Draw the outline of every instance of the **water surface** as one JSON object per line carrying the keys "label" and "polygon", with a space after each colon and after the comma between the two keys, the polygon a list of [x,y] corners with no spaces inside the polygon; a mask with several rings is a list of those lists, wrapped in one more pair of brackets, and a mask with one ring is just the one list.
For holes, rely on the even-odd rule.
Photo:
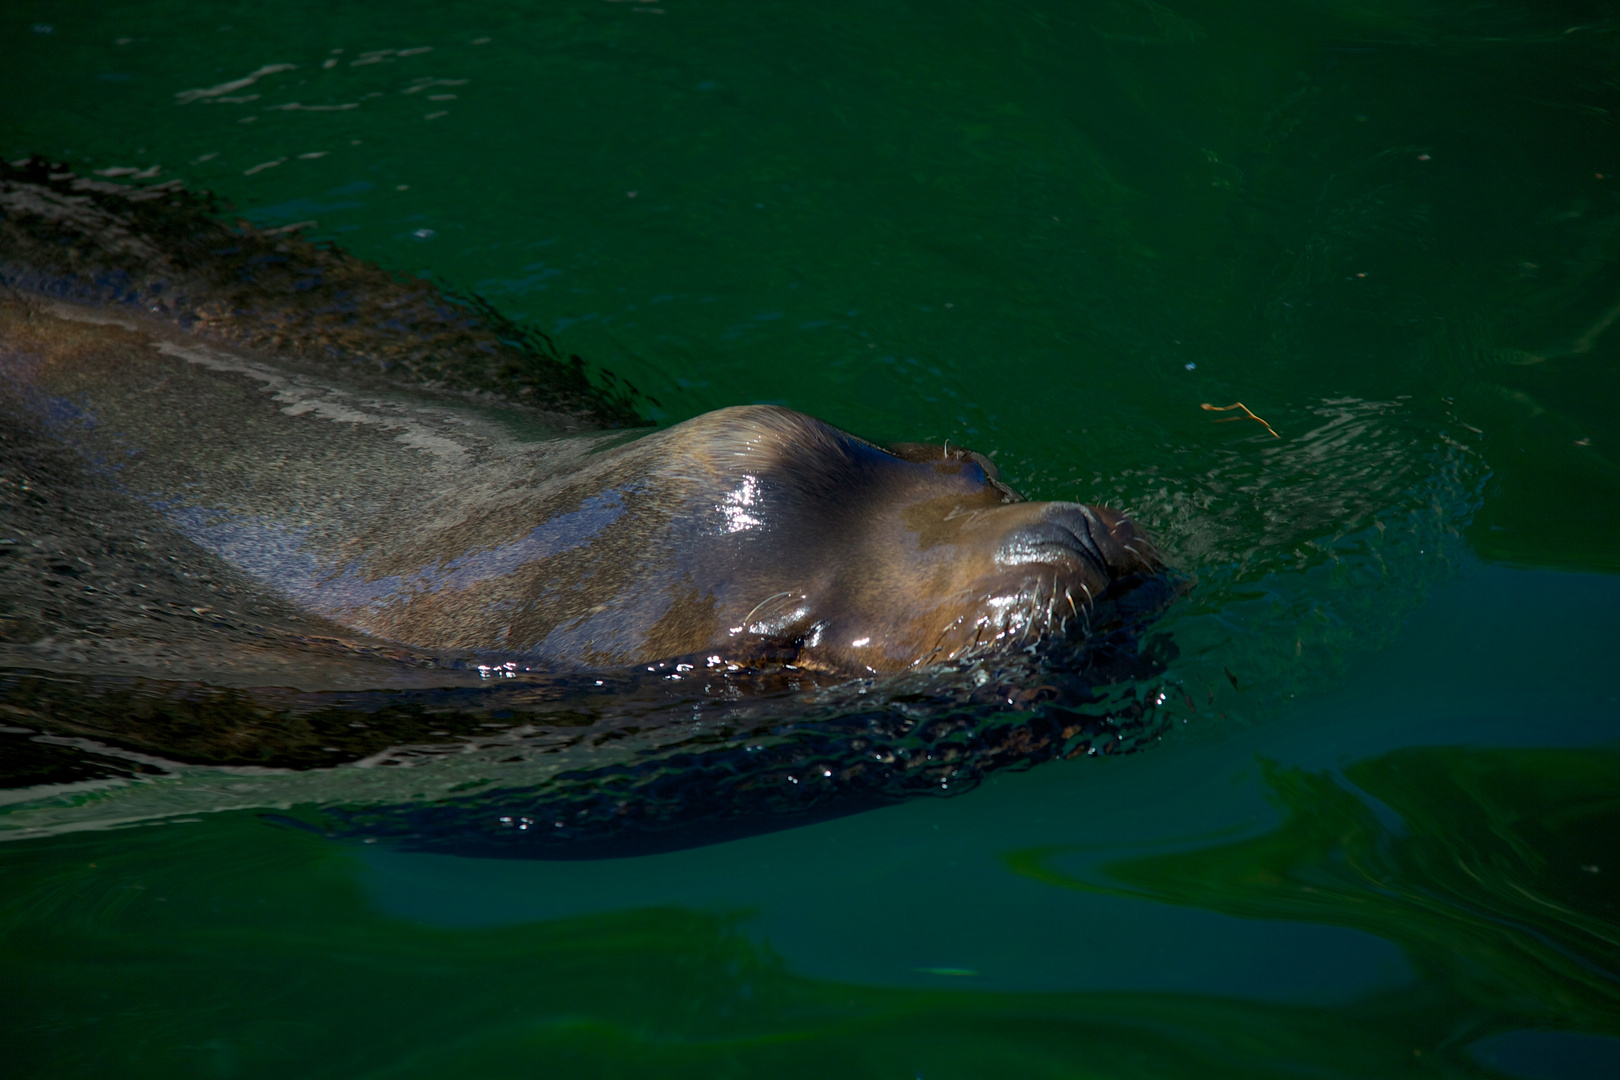
{"label": "water surface", "polygon": [[[46,153],[79,169],[213,188],[261,227],[297,223],[387,267],[468,288],[643,391],[659,424],[738,402],[780,401],[873,439],[958,442],[990,455],[1027,496],[1105,501],[1134,510],[1198,586],[1161,625],[1175,646],[1176,726],[1144,753],[996,775],[977,790],[685,852],[583,863],[464,859],[324,840],[240,810],[0,844],[6,1043],[24,1075],[461,1075],[1282,1076],[1612,1076],[1620,1057],[1620,689],[1608,673],[1617,634],[1620,506],[1618,20],[1609,5],[1446,2],[730,4],[701,0],[259,5],[121,2],[14,5],[0,22],[0,153]],[[1263,425],[1200,408],[1243,401]]]}

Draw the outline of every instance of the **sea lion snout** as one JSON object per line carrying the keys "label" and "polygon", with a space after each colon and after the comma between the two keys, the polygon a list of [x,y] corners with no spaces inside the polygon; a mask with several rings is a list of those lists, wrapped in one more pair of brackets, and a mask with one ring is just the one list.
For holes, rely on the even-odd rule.
{"label": "sea lion snout", "polygon": [[1000,558],[1009,565],[1032,561],[1062,562],[1065,557],[1084,559],[1105,583],[1137,573],[1152,573],[1163,569],[1164,561],[1157,549],[1131,518],[1107,507],[1055,502],[1028,504],[1043,509],[1044,516],[1012,533],[1003,544]]}
{"label": "sea lion snout", "polygon": [[1004,568],[1048,567],[1050,572],[1077,577],[1093,590],[1105,589],[1114,580],[1139,573],[1152,573],[1164,568],[1161,555],[1135,523],[1125,515],[1104,507],[1065,502],[1017,503],[1002,512],[1024,519],[1008,528],[995,553],[995,563]]}
{"label": "sea lion snout", "polygon": [[1098,532],[1104,531],[1091,510],[1083,505],[1047,504],[1044,516],[1012,530],[1001,543],[995,559],[1002,566],[1023,566],[1031,563],[1076,564],[1075,568],[1087,567],[1103,580],[1110,578],[1109,564],[1093,533],[1094,522]]}
{"label": "sea lion snout", "polygon": [[[862,552],[859,571],[841,579],[834,604],[818,604],[812,596],[804,618],[827,631],[807,638],[798,662],[830,670],[896,671],[927,664],[965,660],[983,652],[1041,641],[1080,641],[1090,631],[1119,588],[1130,589],[1132,580],[1165,569],[1160,554],[1130,517],[1106,508],[1067,502],[1017,501],[950,510],[944,519],[953,529],[933,529],[918,512],[905,515],[907,542],[897,542],[889,532]],[[945,504],[930,500],[918,504],[933,513]]]}

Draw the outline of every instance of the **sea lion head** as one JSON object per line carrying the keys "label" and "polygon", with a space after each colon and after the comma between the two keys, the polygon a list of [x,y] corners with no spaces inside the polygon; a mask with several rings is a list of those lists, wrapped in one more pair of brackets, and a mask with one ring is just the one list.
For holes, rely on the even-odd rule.
{"label": "sea lion head", "polygon": [[890,673],[1089,631],[1100,604],[1164,568],[1162,557],[1136,524],[1118,511],[1076,503],[1026,501],[1003,481],[991,460],[963,448],[909,444],[883,449],[804,415],[768,406],[710,413],[718,427],[747,432],[717,461],[724,487],[708,526],[725,563],[715,571],[728,582],[716,647],[735,655],[756,647],[814,671]]}

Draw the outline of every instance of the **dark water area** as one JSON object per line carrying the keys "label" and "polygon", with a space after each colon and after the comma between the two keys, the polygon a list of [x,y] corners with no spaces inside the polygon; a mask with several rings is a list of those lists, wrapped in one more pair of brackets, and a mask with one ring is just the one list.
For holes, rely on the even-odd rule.
{"label": "dark water area", "polygon": [[540,4],[14,4],[0,18],[0,156],[47,155],[88,176],[213,190],[259,229],[293,225],[396,273],[444,281],[640,389],[642,416],[662,427],[730,404],[781,403],[877,441],[947,441],[989,455],[1025,495],[1128,507],[1194,586],[1155,626],[1162,708],[1138,751],[992,770],[977,787],[681,850],[602,859],[471,858],[298,828],[317,808],[384,794],[429,805],[487,767],[262,774],[207,764],[0,793],[0,1033],[9,1075],[356,1076],[1329,1076],[1612,1077],[1620,1068],[1620,687],[1606,661],[1620,641],[1620,189],[1620,9],[1611,3],[726,4],[688,0],[562,0]]}

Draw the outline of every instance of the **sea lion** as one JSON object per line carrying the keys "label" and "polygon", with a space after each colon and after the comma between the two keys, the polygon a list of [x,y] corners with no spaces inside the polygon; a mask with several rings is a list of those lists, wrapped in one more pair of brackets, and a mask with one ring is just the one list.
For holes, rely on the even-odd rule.
{"label": "sea lion", "polygon": [[0,393],[15,422],[31,422],[72,447],[121,494],[157,510],[185,537],[299,607],[356,631],[421,649],[483,654],[548,669],[615,668],[685,656],[711,666],[773,662],[831,674],[888,674],[1082,629],[1095,603],[1118,584],[1158,572],[1163,561],[1133,521],[1103,507],[1021,500],[985,457],[961,449],[913,445],[888,450],[800,413],[774,406],[730,407],[626,441],[624,433],[571,434],[535,415],[493,413],[441,394],[354,383],[265,351],[203,338],[133,310],[100,309],[24,294],[0,308]]}
{"label": "sea lion", "polygon": [[[1133,521],[1105,508],[1021,500],[986,458],[957,446],[879,446],[787,408],[739,405],[653,432],[638,414],[639,394],[475,298],[381,270],[331,246],[221,220],[219,204],[171,183],[122,188],[37,158],[0,165],[0,716],[0,786],[35,788],[38,800],[9,803],[10,835],[232,807],[315,807],[307,826],[435,850],[568,858],[665,849],[972,786],[989,771],[1149,746],[1166,726],[1162,675],[1174,643],[1139,632],[1183,587]],[[116,794],[64,809],[54,801],[64,785]]]}
{"label": "sea lion", "polygon": [[421,281],[403,281],[331,248],[218,222],[211,202],[166,183],[138,189],[95,181],[38,158],[0,166],[0,276],[12,293],[0,317],[0,405],[19,423],[76,448],[107,489],[159,513],[179,534],[301,610],[375,637],[427,650],[483,654],[550,670],[618,667],[693,656],[709,667],[770,662],[835,674],[889,674],[1085,628],[1096,601],[1162,569],[1162,559],[1134,522],[1102,507],[1023,501],[978,453],[916,444],[887,450],[794,411],[765,405],[728,408],[635,438],[629,388],[591,383],[577,357],[565,362],[481,303],[460,301]]}

